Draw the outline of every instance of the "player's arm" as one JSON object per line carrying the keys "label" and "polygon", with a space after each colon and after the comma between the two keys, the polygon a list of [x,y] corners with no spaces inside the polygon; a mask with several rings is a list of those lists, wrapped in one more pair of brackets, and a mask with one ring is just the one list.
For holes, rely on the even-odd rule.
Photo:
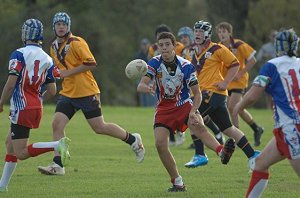
{"label": "player's arm", "polygon": [[140,81],[140,82],[137,87],[137,91],[143,93],[149,93],[153,95],[155,94],[155,90],[154,86],[150,84],[151,78],[151,77],[148,73],[147,75],[142,77]]}
{"label": "player's arm", "polygon": [[199,108],[202,101],[202,95],[200,91],[199,86],[200,85],[196,84],[190,87],[190,88],[194,98],[193,99],[193,106],[191,110],[191,112],[195,113],[197,112],[198,114],[198,108]]}
{"label": "player's arm", "polygon": [[56,84],[55,82],[53,82],[45,84],[46,88],[46,90],[47,91],[43,92],[43,100],[45,101],[55,96],[57,91]]}
{"label": "player's arm", "polygon": [[81,73],[85,72],[89,70],[91,70],[97,67],[95,66],[97,65],[83,65],[85,64],[78,66],[68,70],[62,70],[60,71],[60,75],[62,78],[67,77]]}
{"label": "player's arm", "polygon": [[4,87],[1,95],[0,104],[0,112],[4,111],[3,110],[3,107],[4,105],[8,100],[11,96],[16,84],[18,77],[17,75],[9,75],[6,83]]}
{"label": "player's arm", "polygon": [[255,79],[252,86],[249,91],[247,91],[243,98],[235,107],[233,111],[233,115],[236,116],[245,109],[250,106],[254,104],[263,94],[266,88],[266,87],[270,81],[271,80],[267,77],[262,75],[260,75],[255,78]]}

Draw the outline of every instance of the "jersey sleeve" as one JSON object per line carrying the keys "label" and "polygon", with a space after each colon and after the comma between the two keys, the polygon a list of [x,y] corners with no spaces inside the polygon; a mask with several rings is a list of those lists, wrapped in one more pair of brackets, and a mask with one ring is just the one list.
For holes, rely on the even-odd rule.
{"label": "jersey sleeve", "polygon": [[48,68],[45,82],[44,84],[50,83],[54,83],[56,81],[55,79],[59,73],[56,73],[60,71],[58,69],[54,64],[52,60],[52,66]]}
{"label": "jersey sleeve", "polygon": [[256,52],[251,46],[246,43],[243,42],[243,44],[239,46],[238,50],[239,50],[243,57],[246,57],[244,58],[248,61],[252,58],[253,58],[256,53]]}
{"label": "jersey sleeve", "polygon": [[82,59],[82,64],[89,66],[93,66],[97,65],[96,61],[94,57],[89,48],[88,44],[82,39],[79,40],[81,41],[75,41],[71,43],[75,46],[71,49],[75,49],[75,52],[80,59],[81,61]]}
{"label": "jersey sleeve", "polygon": [[266,92],[268,92],[268,94],[272,86],[272,81],[278,77],[278,72],[276,72],[276,67],[272,63],[268,62],[262,66],[258,75],[254,80],[252,84],[255,86],[264,87],[266,87]]}
{"label": "jersey sleeve", "polygon": [[195,68],[191,63],[189,66],[189,75],[187,83],[189,86],[190,87],[194,85],[197,85],[198,83],[197,75],[196,72]]}
{"label": "jersey sleeve", "polygon": [[239,66],[239,62],[238,60],[232,52],[226,47],[222,45],[220,45],[221,47],[221,49],[216,51],[217,52],[219,57],[221,61],[222,63],[223,61],[223,66],[228,69],[232,67],[234,67]]}
{"label": "jersey sleeve", "polygon": [[148,64],[148,68],[146,76],[150,77],[152,79],[156,76],[158,65],[158,59],[157,61],[156,57],[154,58],[152,58],[148,61],[147,66]]}
{"label": "jersey sleeve", "polygon": [[9,62],[9,66],[8,71],[9,69],[9,75],[14,75],[19,76],[20,73],[24,66],[24,58],[22,53],[18,51],[15,51],[11,54]]}

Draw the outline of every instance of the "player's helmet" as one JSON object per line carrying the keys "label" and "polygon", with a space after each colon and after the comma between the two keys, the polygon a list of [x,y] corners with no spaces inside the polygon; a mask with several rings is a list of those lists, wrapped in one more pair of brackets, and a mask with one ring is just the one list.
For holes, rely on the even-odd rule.
{"label": "player's helmet", "polygon": [[212,25],[208,22],[202,20],[197,22],[194,25],[194,29],[200,29],[204,31],[205,40],[211,37],[212,31]]}
{"label": "player's helmet", "polygon": [[178,37],[180,37],[184,35],[187,35],[192,43],[193,39],[194,41],[194,37],[193,30],[189,27],[181,27],[178,31]]}
{"label": "player's helmet", "polygon": [[67,24],[68,28],[67,33],[71,32],[70,31],[71,24],[71,20],[68,14],[64,12],[59,12],[55,14],[53,18],[53,24],[52,22],[53,28],[54,32],[55,31],[54,27],[57,22],[62,22],[66,24]]}
{"label": "player's helmet", "polygon": [[22,41],[25,42],[29,40],[32,41],[37,41],[35,42],[42,41],[43,39],[43,25],[39,20],[35,19],[29,19],[25,21],[22,27]]}
{"label": "player's helmet", "polygon": [[297,35],[293,29],[289,29],[287,30],[283,30],[278,32],[275,37],[275,48],[277,56],[287,55],[290,56],[296,56],[297,48],[298,50],[298,43],[299,39]]}

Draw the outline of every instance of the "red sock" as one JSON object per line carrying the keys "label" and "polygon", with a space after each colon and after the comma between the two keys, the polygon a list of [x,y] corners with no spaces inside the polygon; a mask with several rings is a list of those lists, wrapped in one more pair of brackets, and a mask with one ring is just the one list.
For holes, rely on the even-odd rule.
{"label": "red sock", "polygon": [[265,188],[267,184],[269,176],[269,173],[261,172],[254,170],[252,173],[251,181],[250,182],[246,196],[247,198],[254,197],[260,197],[260,196]]}
{"label": "red sock", "polygon": [[216,149],[215,152],[216,150],[217,155],[219,155],[219,154],[223,148],[223,145],[219,145]]}
{"label": "red sock", "polygon": [[5,161],[6,162],[17,162],[17,157],[14,155],[6,154]]}
{"label": "red sock", "polygon": [[29,144],[31,145],[28,145],[27,150],[28,148],[28,152],[31,157],[34,157],[47,152],[54,151],[54,148],[35,148],[34,149],[33,144]]}

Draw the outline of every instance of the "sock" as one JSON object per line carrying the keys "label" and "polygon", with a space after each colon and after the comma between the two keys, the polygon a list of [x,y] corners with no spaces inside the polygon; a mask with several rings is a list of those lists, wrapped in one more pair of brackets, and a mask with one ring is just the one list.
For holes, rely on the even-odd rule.
{"label": "sock", "polygon": [[221,133],[221,132],[217,125],[216,125],[209,117],[205,123],[206,126],[216,135],[220,133]]}
{"label": "sock", "polygon": [[246,198],[254,198],[261,197],[262,194],[267,185],[269,176],[269,173],[261,172],[254,170],[252,173],[251,181],[250,181],[247,193]]}
{"label": "sock", "polygon": [[126,132],[126,136],[124,140],[123,141],[130,145],[132,145],[135,141],[135,137],[130,133]]}
{"label": "sock", "polygon": [[221,152],[223,148],[223,145],[219,145],[216,149],[217,150],[215,150],[218,156],[220,156]]}
{"label": "sock", "polygon": [[258,127],[259,127],[253,120],[249,123],[252,123],[248,125],[252,128],[252,129],[255,133],[256,132]]}
{"label": "sock", "polygon": [[17,165],[17,158],[16,156],[7,154],[5,158],[5,164],[3,168],[2,176],[0,182],[0,187],[4,187],[5,189],[8,185],[10,180]]}
{"label": "sock", "polygon": [[170,132],[169,136],[169,140],[175,142],[175,136],[173,132]]}
{"label": "sock", "polygon": [[204,148],[204,145],[202,141],[197,136],[193,135],[191,135],[192,139],[194,143],[195,149],[195,154],[202,155],[206,156],[205,155]]}
{"label": "sock", "polygon": [[42,142],[31,144],[27,146],[28,152],[31,157],[34,157],[47,152],[54,151],[54,148],[57,147],[58,143],[58,141],[54,142]]}
{"label": "sock", "polygon": [[57,164],[58,165],[63,168],[63,166],[61,160],[61,156],[56,156],[53,158],[53,162]]}
{"label": "sock", "polygon": [[246,137],[247,136],[243,136],[239,141],[238,143],[237,141],[237,145],[240,149],[241,148],[248,158],[251,158],[254,154],[255,153],[252,147],[248,141]]}
{"label": "sock", "polygon": [[184,185],[183,182],[182,177],[180,175],[176,178],[171,178],[171,183],[174,185],[179,186],[183,186]]}

